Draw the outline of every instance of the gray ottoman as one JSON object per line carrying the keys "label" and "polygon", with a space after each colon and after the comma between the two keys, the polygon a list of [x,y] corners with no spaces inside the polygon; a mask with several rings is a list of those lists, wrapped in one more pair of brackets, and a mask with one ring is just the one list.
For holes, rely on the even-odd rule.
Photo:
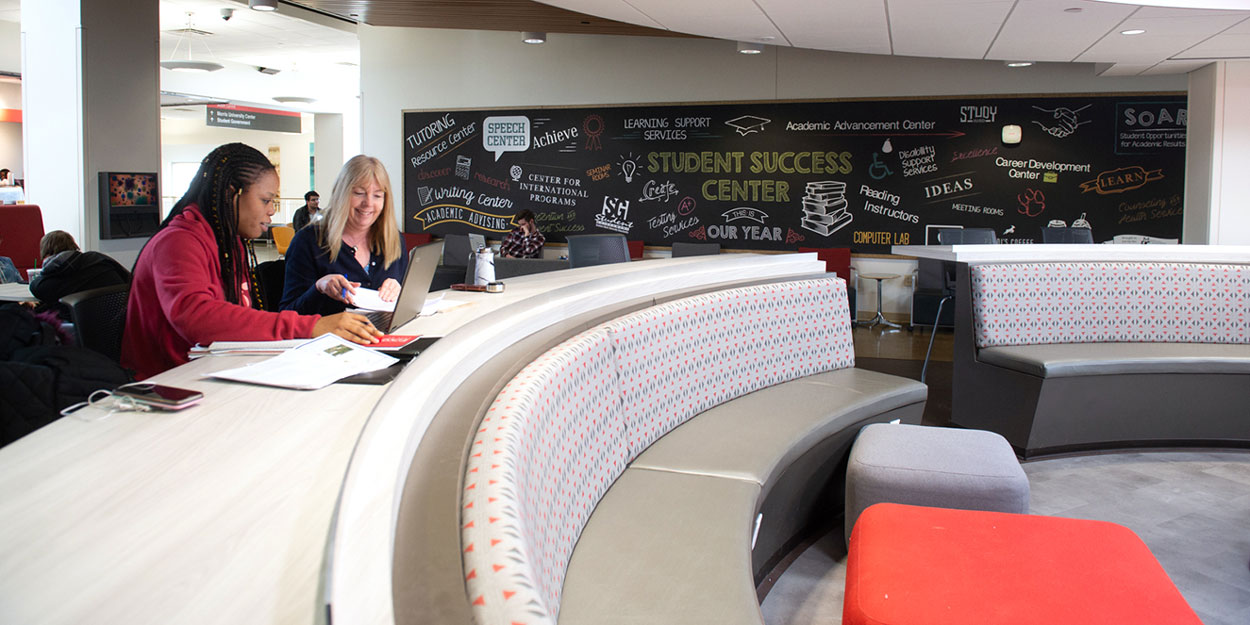
{"label": "gray ottoman", "polygon": [[855,521],[863,510],[874,504],[884,502],[935,507],[1017,513],[1029,513],[1029,482],[1010,445],[1002,435],[988,431],[880,423],[867,426],[861,430],[849,456],[846,481],[845,519],[845,536],[848,541]]}

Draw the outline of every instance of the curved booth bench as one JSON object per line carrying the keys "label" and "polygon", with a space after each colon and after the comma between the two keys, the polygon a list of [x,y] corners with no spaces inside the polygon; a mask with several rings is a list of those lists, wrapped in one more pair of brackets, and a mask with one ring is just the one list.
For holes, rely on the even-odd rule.
{"label": "curved booth bench", "polygon": [[460,487],[477,422],[507,381],[548,349],[587,329],[634,311],[685,296],[748,285],[824,276],[824,266],[811,254],[760,255],[738,254],[604,265],[509,279],[505,294],[452,293],[446,298],[469,303],[448,313],[420,318],[400,331],[442,337],[403,370],[374,407],[355,445],[334,513],[317,611],[336,623],[472,623],[460,549]]}
{"label": "curved booth bench", "polygon": [[461,520],[465,582],[476,623],[688,623],[762,623],[755,587],[811,526],[832,523],[841,507],[841,472],[853,436],[863,424],[898,419],[919,423],[926,392],[921,383],[855,368],[844,282],[837,278],[752,286],[709,293],[661,304],[598,325],[557,345],[524,367],[498,394],[483,415],[469,449],[462,485]]}
{"label": "curved booth bench", "polygon": [[1109,448],[1195,445],[1245,447],[1250,444],[1250,265],[1170,262],[1074,262],[1070,263],[989,263],[961,266],[957,329],[955,362],[969,376],[955,387],[957,407],[952,419],[957,425],[1000,432],[1026,459],[1046,454]]}

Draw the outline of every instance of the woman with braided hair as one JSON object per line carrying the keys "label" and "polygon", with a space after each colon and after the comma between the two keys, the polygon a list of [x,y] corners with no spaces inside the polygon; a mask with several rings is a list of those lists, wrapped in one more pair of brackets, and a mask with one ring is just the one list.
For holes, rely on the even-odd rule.
{"label": "woman with braided hair", "polygon": [[361,344],[373,343],[380,334],[362,315],[343,313],[327,316],[263,311],[255,273],[256,259],[249,240],[261,237],[271,221],[279,188],[276,170],[264,155],[243,143],[221,145],[205,157],[190,186],[139,255],[134,268],[123,339],[122,364],[134,370],[140,380],[187,362],[190,347],[222,340],[265,340],[305,338],[332,333]]}

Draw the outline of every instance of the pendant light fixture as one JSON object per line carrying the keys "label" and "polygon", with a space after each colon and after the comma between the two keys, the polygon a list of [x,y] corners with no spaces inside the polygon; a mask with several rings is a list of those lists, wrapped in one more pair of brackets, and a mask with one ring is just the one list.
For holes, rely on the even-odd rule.
{"label": "pendant light fixture", "polygon": [[[196,36],[212,34],[194,29],[192,25],[193,13],[187,12],[187,26],[179,31],[179,38],[174,50],[169,59],[160,61],[160,67],[174,71],[195,72],[211,72],[223,69],[223,65],[214,61],[194,60],[192,49]],[[180,60],[177,55],[183,44],[184,39],[187,43],[186,60]],[[211,57],[215,58],[206,42],[202,42]]]}

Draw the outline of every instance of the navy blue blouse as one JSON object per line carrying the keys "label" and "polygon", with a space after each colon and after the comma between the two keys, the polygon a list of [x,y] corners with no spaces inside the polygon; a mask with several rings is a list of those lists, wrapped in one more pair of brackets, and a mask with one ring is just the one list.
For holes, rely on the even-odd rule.
{"label": "navy blue blouse", "polygon": [[350,247],[340,241],[341,246],[336,262],[331,263],[327,252],[318,243],[318,237],[322,231],[321,226],[300,228],[287,249],[286,257],[284,289],[280,304],[280,310],[294,310],[301,314],[330,315],[345,311],[346,305],[319,292],[316,288],[316,281],[327,274],[343,274],[350,282],[358,282],[363,288],[378,289],[386,279],[392,278],[402,283],[408,260],[406,253],[387,267],[383,256],[371,251],[368,268],[361,267]]}

